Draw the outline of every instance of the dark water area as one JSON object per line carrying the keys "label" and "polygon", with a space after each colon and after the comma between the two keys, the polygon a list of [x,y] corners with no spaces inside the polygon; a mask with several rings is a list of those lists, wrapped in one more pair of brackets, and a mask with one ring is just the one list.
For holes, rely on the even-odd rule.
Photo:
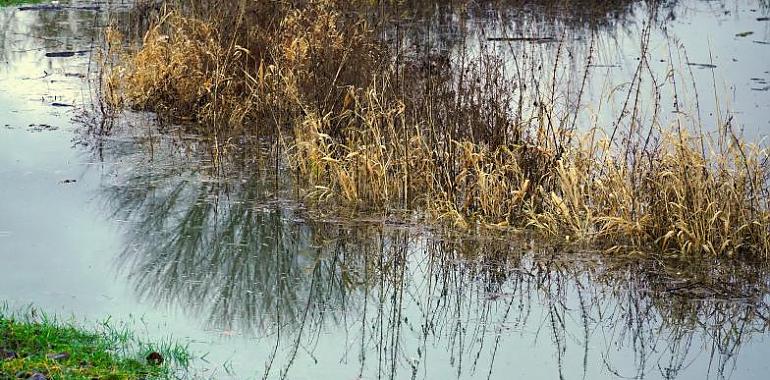
{"label": "dark water area", "polygon": [[[622,378],[669,379],[764,379],[770,371],[770,277],[765,264],[704,259],[692,263],[663,258],[620,258],[519,238],[460,235],[374,217],[350,219],[323,217],[310,212],[292,196],[291,175],[260,155],[214,163],[205,145],[191,136],[158,134],[154,115],[131,113],[120,119],[111,136],[94,139],[93,78],[100,31],[112,17],[122,18],[130,4],[77,2],[53,9],[0,9],[0,301],[17,311],[30,305],[86,324],[107,319],[128,325],[146,338],[189,342],[191,351],[206,356],[195,363],[200,378],[387,379],[611,379]],[[760,89],[770,77],[770,25],[766,1],[678,1],[657,10],[648,45],[667,62],[651,63],[648,71],[677,69],[692,80],[702,119],[731,116],[759,144],[770,127],[770,92]],[[506,9],[519,21],[503,26],[486,20],[497,14],[493,8],[467,22],[476,27],[465,42],[450,39],[461,20],[441,12],[414,15],[414,29],[445,29],[417,35],[451,40],[434,43],[459,53],[458,44],[471,45],[494,38],[567,36],[558,64],[553,53],[560,44],[548,41],[510,41],[490,47],[521,58],[518,70],[555,70],[578,87],[592,41],[596,55],[583,106],[597,104],[592,124],[611,117],[622,97],[620,89],[634,76],[640,31],[649,19],[649,3],[628,2],[589,18],[572,9],[556,13],[529,5]],[[563,105],[569,107],[577,90],[566,91]],[[697,107],[681,94],[681,109]],[[716,66],[679,65],[682,61]]]}

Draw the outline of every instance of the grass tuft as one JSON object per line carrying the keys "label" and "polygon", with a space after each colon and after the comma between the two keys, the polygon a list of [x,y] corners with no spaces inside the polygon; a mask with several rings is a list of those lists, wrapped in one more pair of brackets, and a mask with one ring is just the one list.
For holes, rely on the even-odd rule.
{"label": "grass tuft", "polygon": [[[183,347],[171,344],[153,345],[140,342],[128,330],[117,328],[107,322],[101,323],[95,331],[89,331],[69,323],[64,323],[45,315],[39,315],[33,308],[26,316],[0,313],[0,379],[26,378],[38,373],[48,379],[173,379],[176,370],[186,368],[189,363],[189,355]],[[148,363],[147,356],[154,352],[165,358],[164,363],[159,366]]]}

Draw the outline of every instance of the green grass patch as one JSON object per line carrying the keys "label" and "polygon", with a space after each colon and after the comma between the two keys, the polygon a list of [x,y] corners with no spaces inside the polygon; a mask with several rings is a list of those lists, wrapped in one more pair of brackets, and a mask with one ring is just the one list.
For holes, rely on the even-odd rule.
{"label": "green grass patch", "polygon": [[116,328],[109,322],[100,323],[96,328],[87,330],[71,323],[61,322],[47,316],[37,316],[34,310],[23,316],[5,315],[0,309],[0,380],[7,380],[20,378],[51,379],[164,379],[177,378],[179,373],[184,371],[189,362],[189,355],[185,347],[173,344],[152,345],[138,341],[129,330]]}
{"label": "green grass patch", "polygon": [[38,3],[43,2],[40,0],[0,0],[0,7],[4,6],[8,6],[25,4]]}

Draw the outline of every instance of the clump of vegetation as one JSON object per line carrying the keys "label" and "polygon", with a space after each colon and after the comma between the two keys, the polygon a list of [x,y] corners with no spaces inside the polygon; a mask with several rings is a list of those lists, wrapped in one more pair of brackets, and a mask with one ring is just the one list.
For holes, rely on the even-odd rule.
{"label": "clump of vegetation", "polygon": [[[441,153],[416,129],[404,137],[396,135],[395,122],[382,124],[383,112],[377,112],[378,117],[361,121],[366,128],[349,130],[353,135],[342,144],[323,132],[325,119],[311,117],[296,127],[296,167],[313,190],[309,194],[320,201],[332,198],[351,204],[383,210],[406,199],[409,205],[430,211],[437,219],[446,219],[466,228],[473,223],[519,228],[531,228],[552,237],[597,244],[614,249],[653,249],[685,254],[724,254],[749,253],[767,256],[769,232],[767,151],[737,140],[704,154],[700,147],[705,136],[695,137],[666,131],[654,151],[638,151],[622,162],[606,148],[578,143],[568,148],[560,155],[548,145],[515,145],[493,148],[468,141],[449,141],[452,147]],[[388,142],[406,140],[403,144]]]}
{"label": "clump of vegetation", "polygon": [[237,5],[208,9],[204,2],[164,14],[149,28],[138,51],[128,55],[121,48],[123,35],[113,27],[106,32],[110,46],[106,60],[113,63],[106,66],[105,99],[110,106],[118,107],[125,102],[136,108],[155,111],[174,122],[197,122],[206,132],[232,137],[244,132],[254,133],[275,132],[275,127],[285,127],[312,105],[322,113],[341,110],[347,93],[346,87],[354,84],[365,85],[377,71],[378,46],[365,22],[350,23],[337,9],[333,0],[308,1],[302,8],[280,2],[241,2]]}
{"label": "clump of vegetation", "polygon": [[286,2],[240,2],[214,7],[206,1],[193,1],[159,14],[140,46],[125,48],[123,37],[112,28],[108,33],[104,98],[112,110],[125,105],[156,112],[173,122],[189,122],[219,145],[238,144],[243,135],[276,136],[289,163],[306,200],[321,207],[345,207],[367,212],[415,211],[428,220],[442,221],[466,228],[475,225],[534,230],[551,237],[599,245],[613,251],[658,251],[689,255],[770,254],[770,204],[768,151],[747,143],[734,133],[729,121],[721,125],[718,137],[705,134],[695,120],[683,116],[664,126],[656,118],[641,126],[639,94],[646,60],[642,60],[612,134],[598,126],[578,127],[581,97],[590,65],[590,53],[583,72],[568,78],[567,88],[578,88],[576,105],[560,106],[561,75],[555,69],[534,100],[522,95],[527,83],[539,83],[539,79],[510,74],[504,60],[484,44],[454,53],[407,43],[399,24],[391,22],[401,6],[327,0]]}
{"label": "clump of vegetation", "polygon": [[0,314],[0,379],[24,378],[45,379],[167,379],[174,378],[174,366],[185,367],[190,357],[183,348],[175,346],[157,347],[140,343],[128,332],[115,329],[106,323],[101,325],[99,331],[87,331],[73,325],[59,322],[46,316],[39,317],[33,310],[29,316],[22,317]]}
{"label": "clump of vegetation", "polygon": [[19,5],[27,3],[38,3],[42,0],[0,0],[0,7],[4,6]]}

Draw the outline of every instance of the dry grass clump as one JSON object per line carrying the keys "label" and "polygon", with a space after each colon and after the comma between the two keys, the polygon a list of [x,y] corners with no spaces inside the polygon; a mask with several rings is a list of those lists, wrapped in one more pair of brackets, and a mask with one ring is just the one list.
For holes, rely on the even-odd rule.
{"label": "dry grass clump", "polygon": [[108,36],[113,39],[111,56],[117,56],[117,65],[110,66],[105,76],[109,105],[114,107],[127,103],[137,109],[153,111],[174,122],[192,123],[204,120],[210,121],[209,127],[215,130],[224,125],[242,125],[250,117],[251,103],[243,100],[243,94],[250,92],[244,81],[236,78],[237,68],[247,64],[246,53],[240,48],[229,48],[223,44],[214,25],[195,18],[185,17],[173,12],[167,14],[147,31],[143,39],[142,49],[131,55],[122,50],[121,35],[113,29]]}
{"label": "dry grass clump", "polygon": [[291,156],[308,199],[327,204],[343,204],[365,210],[395,211],[401,209],[423,210],[430,219],[444,220],[464,228],[474,224],[522,229],[532,228],[548,236],[579,242],[601,245],[613,251],[653,249],[671,253],[716,255],[759,254],[766,257],[770,249],[768,237],[770,222],[768,180],[770,173],[767,150],[746,144],[737,139],[721,144],[711,141],[707,135],[691,137],[684,131],[662,130],[656,147],[621,155],[605,141],[591,144],[593,132],[564,150],[562,154],[542,140],[540,145],[529,143],[502,145],[495,148],[486,143],[451,139],[436,143],[420,125],[405,124],[403,104],[388,107],[378,100],[376,89],[370,89],[347,115],[345,128],[338,138],[329,134],[331,116],[306,115],[295,127],[295,147]]}
{"label": "dry grass clump", "polygon": [[768,182],[767,150],[735,141],[703,155],[703,137],[696,138],[670,131],[661,138],[660,145],[652,152],[638,152],[632,161],[619,161],[614,157],[601,161],[591,160],[578,148],[578,156],[570,155],[559,161],[556,179],[556,191],[541,195],[544,199],[544,212],[531,214],[530,225],[552,235],[565,235],[584,240],[603,242],[614,249],[653,247],[664,252],[728,255],[749,253],[767,256],[770,248],[768,237],[770,222]]}
{"label": "dry grass clump", "polygon": [[[325,113],[339,112],[344,108],[348,87],[368,84],[381,60],[371,30],[361,18],[352,23],[343,18],[332,0],[317,0],[294,4],[279,2],[248,2],[212,9],[202,7],[206,2],[192,2],[189,7],[167,12],[156,20],[145,34],[140,47],[127,48],[121,43],[122,35],[111,29],[108,33],[110,44],[109,64],[105,65],[106,98],[111,106],[118,107],[126,103],[137,109],[153,110],[175,123],[195,123],[199,130],[223,137],[231,137],[243,132],[244,127],[273,129],[269,125],[286,125],[296,117],[309,112]],[[205,20],[194,15],[206,15]]]}
{"label": "dry grass clump", "polygon": [[304,106],[306,110],[325,114],[329,112],[341,112],[350,100],[348,93],[349,88],[362,88],[372,82],[375,74],[379,71],[382,60],[379,44],[375,43],[372,30],[363,19],[346,20],[332,1],[311,2],[307,7],[291,10],[282,21],[279,29],[278,44],[274,55],[281,84],[287,97],[296,103],[292,106]]}
{"label": "dry grass clump", "polygon": [[[516,225],[516,220],[524,215],[525,205],[532,200],[531,186],[546,186],[556,159],[552,150],[532,143],[507,144],[495,134],[485,134],[471,127],[462,129],[457,121],[438,124],[434,122],[413,120],[409,110],[414,101],[396,99],[374,86],[368,89],[348,92],[349,109],[341,113],[322,115],[312,113],[299,118],[294,128],[294,143],[290,155],[302,187],[308,189],[308,199],[329,204],[338,203],[355,206],[360,210],[394,211],[408,209],[420,209],[437,218],[467,227],[473,221],[483,224]],[[447,103],[438,103],[439,111],[427,113],[435,118],[458,109]],[[481,127],[480,118],[465,116]],[[382,86],[390,86],[390,80],[380,80]],[[530,204],[531,210],[540,207]]]}
{"label": "dry grass clump", "polygon": [[[221,103],[227,99],[226,86],[218,86],[226,81],[225,73],[216,69],[221,63],[233,59],[219,43],[213,26],[200,20],[182,17],[175,13],[169,13],[156,25],[152,26],[143,39],[143,48],[130,58],[129,64],[115,68],[107,80],[111,88],[119,88],[123,100],[140,109],[148,109],[172,116],[182,121],[193,121],[212,107],[215,100]],[[119,34],[112,39],[120,39]]]}
{"label": "dry grass clump", "polygon": [[712,254],[760,253],[767,256],[770,251],[769,229],[770,221],[768,183],[770,171],[767,164],[768,154],[767,150],[744,143],[736,139],[723,146],[714,147],[704,155],[702,149],[703,137],[689,137],[685,134],[663,135],[663,142],[657,154],[633,169],[626,180],[626,194],[634,194],[634,198],[625,197],[624,204],[634,205],[624,220],[611,214],[604,217],[607,223],[603,229],[617,238],[638,232],[639,238],[654,242],[663,250],[672,250],[684,253],[697,252]]}
{"label": "dry grass clump", "polygon": [[[386,25],[372,25],[371,5],[332,0],[286,2],[243,2],[219,9],[203,6],[208,2],[193,2],[159,18],[145,35],[142,46],[133,52],[113,50],[114,65],[105,66],[108,103],[153,110],[178,121],[190,121],[220,142],[246,134],[273,133],[288,145],[287,156],[305,199],[320,206],[339,206],[375,212],[417,211],[423,217],[465,227],[480,225],[535,230],[548,236],[604,246],[613,250],[657,250],[685,254],[733,255],[747,253],[766,256],[770,253],[767,150],[747,145],[730,132],[729,124],[715,142],[702,132],[689,136],[681,121],[673,128],[659,128],[655,122],[644,136],[636,125],[619,144],[615,137],[599,138],[599,131],[577,132],[580,95],[574,111],[557,108],[557,73],[554,68],[550,84],[538,84],[538,97],[531,107],[520,94],[525,81],[508,74],[506,63],[490,48],[480,47],[470,54],[466,49],[451,59],[446,51],[429,51],[418,54],[386,39],[395,32]],[[580,83],[570,83],[581,94],[588,68]]]}

